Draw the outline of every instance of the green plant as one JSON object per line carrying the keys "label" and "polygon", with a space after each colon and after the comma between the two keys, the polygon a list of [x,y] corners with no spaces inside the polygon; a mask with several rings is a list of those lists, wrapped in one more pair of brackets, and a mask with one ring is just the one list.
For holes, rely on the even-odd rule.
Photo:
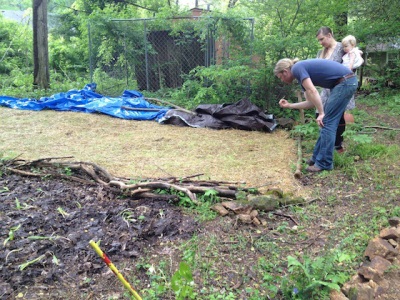
{"label": "green plant", "polygon": [[179,269],[175,272],[171,279],[171,287],[175,294],[177,300],[184,299],[195,299],[197,295],[194,291],[194,284],[192,272],[188,264],[182,261],[179,265]]}
{"label": "green plant", "polygon": [[3,246],[7,246],[5,245],[10,241],[14,240],[15,236],[15,232],[19,230],[21,226],[21,224],[19,224],[16,226],[11,227],[8,233],[8,238],[5,239],[3,243]]}
{"label": "green plant", "polygon": [[339,290],[340,289],[339,285],[345,282],[349,277],[347,273],[339,268],[339,265],[346,261],[350,261],[350,257],[349,255],[338,250],[335,250],[324,256],[317,257],[314,259],[308,256],[303,256],[303,262],[292,256],[288,256],[288,275],[284,277],[282,285],[284,296],[285,294],[286,299],[305,299],[315,297],[314,299],[322,299],[327,296],[330,290],[333,289]]}
{"label": "green plant", "polygon": [[366,144],[371,143],[373,139],[370,135],[361,132],[362,128],[360,126],[352,124],[346,126],[346,130],[343,134],[343,137],[347,140],[351,140],[356,143],[359,144]]}
{"label": "green plant", "polygon": [[57,210],[61,215],[65,218],[70,214],[66,212],[62,207],[58,207]]}
{"label": "green plant", "polygon": [[9,192],[10,191],[8,187],[6,186],[2,187],[0,190],[0,194],[3,193]]}
{"label": "green plant", "polygon": [[315,122],[311,122],[309,123],[297,125],[294,128],[291,132],[292,136],[298,136],[298,135],[302,136],[305,140],[315,139],[317,138],[319,133],[319,129],[317,123]]}
{"label": "green plant", "polygon": [[392,215],[395,216],[400,217],[400,206],[395,206],[392,211]]}
{"label": "green plant", "polygon": [[129,227],[130,227],[130,223],[133,223],[137,221],[134,217],[134,215],[131,208],[126,208],[128,209],[125,209],[120,213],[119,214],[127,225]]}
{"label": "green plant", "polygon": [[217,191],[213,189],[210,189],[205,192],[204,193],[203,195],[199,197],[202,203],[203,202],[207,202],[213,204],[217,202],[219,200],[218,193]]}
{"label": "green plant", "polygon": [[19,266],[19,270],[22,271],[26,268],[33,264],[34,264],[41,261],[41,260],[45,258],[46,254],[44,254],[32,260],[26,262],[20,265]]}
{"label": "green plant", "polygon": [[67,176],[71,176],[72,174],[72,170],[70,169],[72,168],[66,167],[64,169],[64,174]]}
{"label": "green plant", "polygon": [[157,268],[153,264],[145,263],[138,263],[136,267],[139,269],[145,269],[150,281],[150,287],[152,288],[143,289],[142,294],[146,295],[146,299],[153,299],[155,300],[163,298],[163,295],[167,292],[168,288],[168,280],[165,270],[164,272],[165,264],[162,260]]}
{"label": "green plant", "polygon": [[[189,74],[184,77],[185,81],[181,89],[175,91],[170,95],[174,99],[178,99],[178,102],[182,102],[182,105],[193,108],[202,103],[204,103],[204,99],[207,99],[207,103],[214,104],[230,103],[235,102],[243,98],[249,98],[250,84],[249,79],[257,75],[258,70],[250,68],[240,61],[232,62],[229,65],[214,65],[207,67],[198,67],[192,70]],[[192,100],[188,103],[188,99]]]}

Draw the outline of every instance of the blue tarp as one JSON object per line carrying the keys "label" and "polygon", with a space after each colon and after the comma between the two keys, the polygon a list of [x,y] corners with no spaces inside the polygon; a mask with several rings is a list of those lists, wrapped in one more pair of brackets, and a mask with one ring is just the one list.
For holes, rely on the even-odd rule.
{"label": "blue tarp", "polygon": [[7,96],[0,96],[0,106],[25,110],[32,110],[39,111],[44,109],[48,109],[60,111],[70,111],[90,113],[101,113],[120,118],[131,120],[158,120],[162,118],[170,108],[152,104],[146,101],[144,97],[140,92],[133,90],[125,90],[120,97],[106,97],[95,92],[96,86],[95,82],[87,85],[81,90],[73,90],[56,94],[49,97],[43,97],[38,100],[26,98],[20,99]]}

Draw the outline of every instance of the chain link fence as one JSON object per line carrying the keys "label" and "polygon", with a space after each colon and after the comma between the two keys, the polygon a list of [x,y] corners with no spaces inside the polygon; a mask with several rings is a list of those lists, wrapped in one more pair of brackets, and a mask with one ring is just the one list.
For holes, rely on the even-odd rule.
{"label": "chain link fence", "polygon": [[201,17],[183,17],[170,19],[120,19],[103,22],[93,22],[89,24],[90,77],[91,81],[96,83],[100,91],[109,95],[119,95],[123,89],[133,89],[141,91],[156,91],[167,88],[180,88],[191,70],[199,66],[209,66],[217,64],[224,64],[239,60],[243,63],[251,64],[251,59],[253,48],[254,19],[250,18],[244,19]]}

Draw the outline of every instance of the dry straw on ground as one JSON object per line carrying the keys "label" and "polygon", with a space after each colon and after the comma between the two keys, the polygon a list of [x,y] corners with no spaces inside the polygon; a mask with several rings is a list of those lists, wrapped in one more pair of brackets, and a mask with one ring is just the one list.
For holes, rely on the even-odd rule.
{"label": "dry straw on ground", "polygon": [[297,158],[295,141],[289,137],[287,132],[278,129],[272,133],[254,132],[239,130],[216,130],[201,128],[180,127],[171,125],[161,125],[154,121],[132,121],[115,118],[104,115],[69,112],[45,111],[25,111],[0,107],[0,156],[19,156],[29,160],[47,157],[74,156],[70,160],[92,162],[107,169],[112,175],[133,178],[183,177],[198,174],[204,174],[200,179],[239,182],[245,182],[245,187],[257,187],[261,190],[272,187],[277,187],[304,197],[307,192],[296,180],[293,175]]}

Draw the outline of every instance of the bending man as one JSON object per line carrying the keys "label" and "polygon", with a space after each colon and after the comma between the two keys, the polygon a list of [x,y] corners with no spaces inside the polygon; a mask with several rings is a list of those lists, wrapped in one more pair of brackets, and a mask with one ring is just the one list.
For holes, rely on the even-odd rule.
{"label": "bending man", "polygon": [[[305,101],[297,103],[289,103],[285,98],[279,101],[280,106],[284,108],[297,109],[309,109],[314,107],[320,112],[316,120],[320,128],[320,134],[315,146],[307,171],[314,172],[319,172],[323,170],[333,170],[333,153],[337,127],[346,107],[357,88],[358,84],[357,77],[348,68],[337,62],[329,60],[319,59],[302,60],[285,58],[278,61],[274,69],[274,74],[283,82],[290,84],[296,79],[305,93]],[[329,97],[323,106],[316,86],[327,88],[331,90]]]}

